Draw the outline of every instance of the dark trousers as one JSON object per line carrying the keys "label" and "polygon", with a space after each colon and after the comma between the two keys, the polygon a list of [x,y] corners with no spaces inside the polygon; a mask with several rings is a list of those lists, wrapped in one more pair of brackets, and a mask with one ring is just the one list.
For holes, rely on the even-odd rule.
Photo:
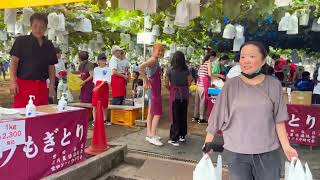
{"label": "dark trousers", "polygon": [[126,99],[122,96],[120,97],[113,97],[111,103],[113,105],[123,105],[124,99]]}
{"label": "dark trousers", "polygon": [[270,152],[259,154],[244,154],[236,153],[229,151],[225,149],[224,151],[224,155],[226,158],[229,168],[229,174],[230,180],[280,180],[280,171],[281,163],[280,154],[278,149]]}
{"label": "dark trousers", "polygon": [[312,97],[312,104],[320,104],[320,95],[316,94],[313,94]]}
{"label": "dark trousers", "polygon": [[176,141],[179,139],[179,136],[185,136],[187,133],[187,118],[188,104],[188,100],[181,100],[175,99],[172,106],[172,117],[173,115],[172,122],[173,120],[170,130],[170,136],[171,140]]}

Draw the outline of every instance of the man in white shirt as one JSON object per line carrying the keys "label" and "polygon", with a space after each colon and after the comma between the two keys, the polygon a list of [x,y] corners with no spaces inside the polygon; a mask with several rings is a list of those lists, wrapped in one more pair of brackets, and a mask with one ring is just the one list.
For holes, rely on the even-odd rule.
{"label": "man in white shirt", "polygon": [[240,56],[238,53],[235,57],[234,62],[236,63],[229,71],[227,75],[227,79],[231,79],[231,78],[241,75],[241,70],[239,62]]}
{"label": "man in white shirt", "polygon": [[111,104],[114,105],[121,105],[123,104],[126,92],[126,82],[128,78],[128,75],[125,74],[122,69],[122,65],[121,60],[122,60],[123,52],[124,48],[119,47],[121,46],[114,45],[115,46],[112,46],[111,54],[112,52],[112,57],[109,62],[109,66],[112,70],[111,84],[112,94],[112,100]]}

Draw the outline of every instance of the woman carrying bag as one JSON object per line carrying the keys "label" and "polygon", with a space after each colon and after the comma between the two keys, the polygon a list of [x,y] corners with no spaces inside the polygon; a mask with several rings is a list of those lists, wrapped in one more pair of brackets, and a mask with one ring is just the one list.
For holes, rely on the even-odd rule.
{"label": "woman carrying bag", "polygon": [[297,151],[290,146],[287,136],[285,125],[285,121],[288,120],[287,106],[283,100],[281,83],[276,79],[261,73],[261,68],[265,63],[267,52],[263,45],[258,42],[250,41],[242,45],[240,52],[240,59],[241,75],[228,80],[225,84],[216,102],[215,107],[209,118],[209,123],[203,152],[208,153],[213,145],[214,136],[219,129],[223,131],[225,155],[229,168],[230,176],[230,180],[249,180],[253,179],[262,180],[279,180],[280,172],[280,154],[279,147],[281,146],[286,156],[289,160],[298,156]]}

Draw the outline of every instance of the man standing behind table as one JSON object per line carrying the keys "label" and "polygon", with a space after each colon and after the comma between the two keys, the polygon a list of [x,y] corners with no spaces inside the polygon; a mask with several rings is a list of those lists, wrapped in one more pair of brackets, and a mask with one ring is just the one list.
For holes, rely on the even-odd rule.
{"label": "man standing behind table", "polygon": [[123,104],[126,93],[126,82],[129,76],[122,72],[121,68],[121,63],[123,56],[123,51],[124,49],[119,46],[115,45],[112,47],[111,54],[112,52],[112,57],[109,62],[109,66],[112,70],[111,84],[112,94],[112,105],[121,105]]}
{"label": "man standing behind table", "polygon": [[46,79],[50,78],[49,89],[49,97],[55,97],[55,64],[58,63],[57,57],[55,53],[54,46],[51,41],[47,40],[44,36],[47,29],[48,20],[46,14],[34,13],[30,19],[32,31],[30,35],[21,36],[17,37],[10,52],[11,57],[10,72],[10,90],[13,95],[14,93],[14,107],[17,108],[25,107],[28,103],[29,95],[35,95],[34,105],[48,105],[48,93]]}

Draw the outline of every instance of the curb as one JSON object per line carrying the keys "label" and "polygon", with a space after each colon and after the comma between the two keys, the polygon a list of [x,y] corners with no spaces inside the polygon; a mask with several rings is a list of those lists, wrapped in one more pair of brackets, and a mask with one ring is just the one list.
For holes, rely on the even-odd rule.
{"label": "curb", "polygon": [[91,157],[90,157],[84,161],[74,165],[57,173],[51,175],[43,178],[41,179],[48,180],[54,179],[57,180],[73,180],[75,179],[80,180],[84,180],[93,179],[101,176],[107,172],[114,168],[120,164],[124,161],[125,154],[127,153],[127,145],[121,144],[111,144],[108,146],[112,147],[109,150],[98,155]]}

